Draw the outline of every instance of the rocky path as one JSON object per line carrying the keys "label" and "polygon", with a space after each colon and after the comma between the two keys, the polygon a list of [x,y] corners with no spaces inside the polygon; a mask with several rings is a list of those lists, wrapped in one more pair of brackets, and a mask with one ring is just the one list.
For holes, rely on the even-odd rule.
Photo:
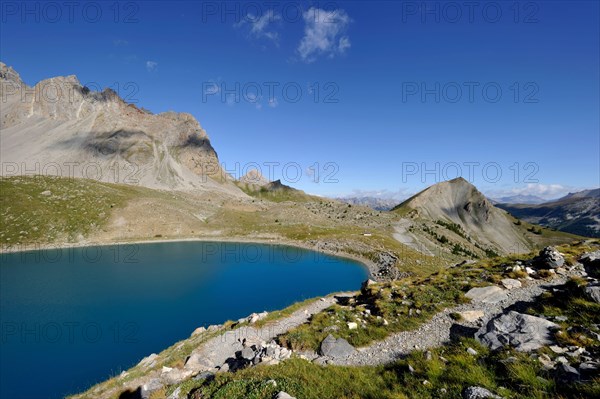
{"label": "rocky path", "polygon": [[[565,283],[567,279],[563,276],[557,275],[551,280],[529,280],[522,287],[504,291],[505,298],[495,303],[487,303],[474,299],[469,303],[446,309],[436,315],[429,321],[416,330],[397,333],[390,336],[382,341],[376,342],[369,346],[358,349],[356,353],[345,359],[333,359],[328,362],[340,365],[379,365],[393,362],[415,350],[422,350],[440,346],[450,341],[451,332],[458,327],[464,331],[470,328],[476,329],[488,322],[492,318],[502,313],[505,309],[518,302],[530,302],[546,290]],[[450,317],[450,313],[461,313],[466,311],[469,316],[482,316],[476,320],[469,321],[465,320],[455,321]]]}
{"label": "rocky path", "polygon": [[430,256],[435,256],[426,246],[421,243],[422,242],[428,241],[425,237],[418,239],[413,234],[409,232],[409,228],[412,226],[412,222],[407,219],[400,219],[394,226],[394,230],[393,237],[399,242],[410,247],[411,248],[424,254]]}
{"label": "rocky path", "polygon": [[206,368],[212,369],[216,367],[221,367],[229,359],[236,358],[236,352],[242,351],[245,347],[249,347],[253,345],[259,345],[263,342],[267,342],[286,332],[291,329],[307,322],[311,316],[318,313],[338,302],[336,298],[350,296],[354,295],[354,293],[343,293],[322,298],[306,306],[287,317],[273,322],[268,323],[262,327],[244,326],[234,330],[226,332],[208,341],[192,353],[189,360],[186,364],[184,368],[196,371]]}

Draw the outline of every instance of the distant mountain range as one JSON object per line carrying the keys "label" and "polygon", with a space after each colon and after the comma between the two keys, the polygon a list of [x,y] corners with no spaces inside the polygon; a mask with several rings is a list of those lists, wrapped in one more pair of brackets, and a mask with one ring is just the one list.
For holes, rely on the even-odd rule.
{"label": "distant mountain range", "polygon": [[545,199],[534,195],[519,194],[521,195],[508,196],[497,198],[491,198],[490,200],[495,204],[501,203],[510,204],[540,204],[549,201]]}
{"label": "distant mountain range", "polygon": [[504,209],[509,212],[514,216],[527,222],[537,224],[562,231],[589,237],[600,237],[600,189],[593,189],[569,194],[559,199],[552,201],[539,204],[497,204],[498,207]]}
{"label": "distant mountain range", "polygon": [[337,200],[348,204],[366,206],[371,208],[375,210],[384,211],[388,211],[398,204],[398,200],[374,197],[370,196],[363,197],[344,197],[334,198]]}

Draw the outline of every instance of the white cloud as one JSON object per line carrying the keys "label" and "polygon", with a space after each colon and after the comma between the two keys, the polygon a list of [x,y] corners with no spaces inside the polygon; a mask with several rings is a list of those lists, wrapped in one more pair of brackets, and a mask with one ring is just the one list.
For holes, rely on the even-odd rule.
{"label": "white cloud", "polygon": [[312,7],[302,14],[305,24],[304,33],[297,50],[302,60],[306,62],[311,62],[315,61],[318,55],[324,55],[330,57],[345,53],[351,46],[350,40],[348,36],[344,35],[351,21],[347,13],[341,9],[329,11]]}
{"label": "white cloud", "polygon": [[252,14],[249,14],[233,26],[239,28],[247,24],[250,26],[249,32],[249,36],[253,38],[260,39],[262,38],[267,39],[277,44],[279,40],[279,33],[274,29],[274,25],[281,21],[281,16],[277,14],[271,9],[270,9],[260,16],[256,16]]}
{"label": "white cloud", "polygon": [[271,100],[270,98],[268,102],[269,107],[274,108],[275,108],[279,105],[278,101],[274,96]]}
{"label": "white cloud", "polygon": [[122,39],[116,39],[114,40],[113,41],[113,45],[116,47],[122,46],[126,46],[130,43],[126,40]]}
{"label": "white cloud", "polygon": [[158,62],[152,61],[146,61],[146,69],[150,72],[154,71],[156,70],[158,66]]}

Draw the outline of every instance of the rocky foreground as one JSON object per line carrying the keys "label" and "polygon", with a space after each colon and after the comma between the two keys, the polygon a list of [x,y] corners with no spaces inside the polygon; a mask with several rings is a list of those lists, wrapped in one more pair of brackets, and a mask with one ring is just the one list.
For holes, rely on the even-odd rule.
{"label": "rocky foreground", "polygon": [[[120,397],[163,398],[246,397],[268,398],[341,397],[364,397],[371,387],[371,381],[363,387],[364,391],[340,392],[353,389],[349,386],[334,388],[337,384],[328,380],[334,374],[342,381],[345,372],[359,380],[361,375],[373,372],[385,375],[393,370],[396,383],[386,387],[378,397],[454,397],[458,394],[465,398],[533,397],[543,393],[555,397],[591,397],[600,391],[600,243],[580,244],[542,250],[538,256],[527,259],[511,258],[485,265],[469,263],[456,266],[422,281],[403,279],[385,283],[365,282],[360,292],[334,295],[312,301],[280,314],[259,313],[226,325],[197,329],[189,339],[158,355],[150,355],[134,368],[78,397]],[[455,380],[447,381],[457,362],[481,371],[486,377],[472,377],[469,370]],[[304,373],[321,375],[311,390],[306,384]],[[515,388],[527,377],[538,382],[522,392]],[[431,286],[441,287],[442,297],[435,296]],[[499,375],[498,364],[507,369],[507,375]],[[411,392],[410,384],[417,384],[417,391]],[[318,387],[326,382],[331,388]],[[430,304],[427,295],[434,296]]]}

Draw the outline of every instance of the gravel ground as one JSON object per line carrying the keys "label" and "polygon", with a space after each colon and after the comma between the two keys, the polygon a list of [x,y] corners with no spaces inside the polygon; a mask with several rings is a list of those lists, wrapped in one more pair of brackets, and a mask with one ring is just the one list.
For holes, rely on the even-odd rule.
{"label": "gravel ground", "polygon": [[[519,302],[530,302],[546,290],[565,283],[566,277],[556,275],[552,280],[534,280],[526,282],[522,288],[516,288],[508,291],[508,299],[495,304],[491,304],[479,302],[473,302],[446,309],[436,315],[428,322],[416,330],[397,333],[390,336],[384,340],[374,343],[369,346],[358,349],[357,353],[346,359],[330,360],[328,363],[342,365],[377,365],[391,363],[415,350],[421,350],[440,346],[450,341],[451,334],[474,334],[473,329],[477,329],[502,312],[507,308]],[[461,322],[453,320],[449,315],[454,312],[473,311],[483,311],[485,317],[474,323]]]}

